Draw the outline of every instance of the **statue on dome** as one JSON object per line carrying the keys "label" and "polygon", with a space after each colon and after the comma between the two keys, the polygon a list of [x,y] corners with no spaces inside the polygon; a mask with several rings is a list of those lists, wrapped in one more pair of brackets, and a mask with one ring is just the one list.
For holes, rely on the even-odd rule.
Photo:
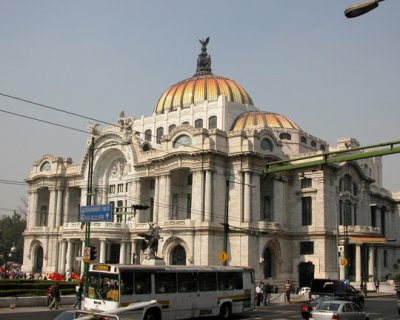
{"label": "statue on dome", "polygon": [[200,38],[199,41],[202,45],[201,50],[202,52],[199,54],[197,62],[197,67],[196,72],[194,76],[208,75],[212,75],[211,68],[211,58],[209,54],[207,52],[207,46],[209,42],[210,37],[206,37],[208,38],[201,40]]}

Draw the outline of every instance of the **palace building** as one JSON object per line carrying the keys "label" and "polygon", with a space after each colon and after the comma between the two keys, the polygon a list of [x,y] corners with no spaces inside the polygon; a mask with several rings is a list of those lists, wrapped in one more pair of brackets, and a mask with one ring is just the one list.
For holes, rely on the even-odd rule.
{"label": "palace building", "polygon": [[400,260],[399,194],[392,193],[382,185],[382,159],[377,157],[265,174],[266,165],[271,162],[305,156],[317,155],[336,150],[350,150],[360,148],[359,142],[351,137],[339,138],[335,147],[308,132],[297,123],[283,115],[258,108],[244,87],[235,81],[212,73],[210,56],[207,51],[208,38],[203,40],[194,75],[169,87],[156,102],[151,116],[121,114],[116,124],[100,128],[95,124],[91,126],[81,163],[73,163],[71,159],[46,154],[35,162],[27,179],[29,198],[27,226],[24,235],[23,271],[28,273],[83,272],[82,258],[85,245],[85,225],[80,222],[80,207],[86,205],[113,204],[113,217],[111,221],[90,222],[90,244],[97,249],[96,263],[142,264],[149,256],[143,249],[143,234],[156,225],[160,236],[156,254],[168,265],[238,265],[255,267],[257,278],[279,283],[289,278],[299,286],[307,285],[312,278],[346,278],[358,282],[365,276],[382,280],[398,271]]}

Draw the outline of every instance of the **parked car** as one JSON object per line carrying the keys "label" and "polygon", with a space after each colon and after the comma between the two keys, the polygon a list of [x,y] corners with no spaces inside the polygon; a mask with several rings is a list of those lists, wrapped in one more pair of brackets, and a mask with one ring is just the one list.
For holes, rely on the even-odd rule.
{"label": "parked car", "polygon": [[309,319],[316,320],[346,319],[347,320],[369,320],[369,316],[366,312],[361,310],[358,305],[350,301],[338,300],[333,300],[331,301],[324,301],[319,304],[311,313]]}
{"label": "parked car", "polygon": [[311,288],[309,287],[303,287],[299,289],[298,293],[299,295],[303,295],[308,294],[311,290]]}
{"label": "parked car", "polygon": [[362,310],[364,307],[364,297],[359,290],[356,289],[348,283],[348,281],[343,280],[321,279],[314,279],[311,283],[311,294],[312,298],[316,298],[322,296],[330,296],[339,297],[343,300],[347,300],[356,303]]}
{"label": "parked car", "polygon": [[340,297],[328,296],[322,296],[320,297],[319,297],[303,303],[300,308],[303,319],[309,319],[311,311],[315,309],[319,303],[320,304],[323,301],[338,300],[342,299]]}
{"label": "parked car", "polygon": [[398,297],[397,300],[397,306],[398,314],[400,314],[400,297]]}

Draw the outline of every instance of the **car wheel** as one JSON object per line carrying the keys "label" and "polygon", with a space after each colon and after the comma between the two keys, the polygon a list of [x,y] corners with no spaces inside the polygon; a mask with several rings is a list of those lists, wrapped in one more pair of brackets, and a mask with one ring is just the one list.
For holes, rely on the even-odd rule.
{"label": "car wheel", "polygon": [[224,303],[221,307],[220,309],[219,318],[221,320],[227,320],[231,319],[232,313],[231,307],[228,303]]}

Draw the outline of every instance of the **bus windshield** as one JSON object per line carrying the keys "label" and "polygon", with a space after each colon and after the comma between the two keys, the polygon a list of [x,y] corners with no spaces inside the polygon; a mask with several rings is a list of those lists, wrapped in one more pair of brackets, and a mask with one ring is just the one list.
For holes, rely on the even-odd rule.
{"label": "bus windshield", "polygon": [[89,283],[88,294],[89,298],[108,300],[119,301],[119,283],[117,274],[104,273],[98,272],[90,272],[89,277]]}

